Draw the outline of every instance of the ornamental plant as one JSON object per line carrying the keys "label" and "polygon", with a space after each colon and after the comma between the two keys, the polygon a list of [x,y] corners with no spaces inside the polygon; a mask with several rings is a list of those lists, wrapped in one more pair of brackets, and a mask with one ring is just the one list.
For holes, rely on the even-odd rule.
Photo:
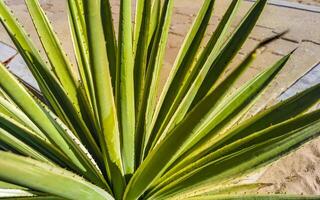
{"label": "ornamental plant", "polygon": [[280,37],[281,33],[263,41],[228,73],[224,73],[230,68],[230,64],[254,27],[267,1],[257,0],[235,29],[230,27],[241,1],[233,0],[207,42],[203,40],[214,9],[215,0],[205,0],[182,44],[163,89],[159,92],[159,78],[163,63],[173,9],[174,0],[137,0],[134,20],[132,24],[131,0],[120,0],[119,29],[115,32],[109,0],[67,0],[70,31],[77,65],[72,65],[65,53],[49,21],[37,0],[24,0],[43,47],[41,53],[4,2],[0,0],[0,20],[37,82],[41,91],[37,91],[15,76],[1,63],[0,68],[0,180],[1,196],[25,199],[126,200],[151,199],[320,199],[314,196],[266,195],[247,192],[269,185],[268,183],[244,183],[236,181],[281,157],[320,133],[320,110],[309,112],[309,108],[320,99],[320,83],[284,101],[279,102],[259,112],[253,116],[245,117],[260,95],[286,63],[292,53],[282,58],[239,87],[234,86],[266,44]]}

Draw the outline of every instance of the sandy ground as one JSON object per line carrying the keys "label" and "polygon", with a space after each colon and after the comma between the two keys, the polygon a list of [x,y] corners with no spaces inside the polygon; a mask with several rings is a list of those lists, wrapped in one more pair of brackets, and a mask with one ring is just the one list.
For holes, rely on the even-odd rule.
{"label": "sandy ground", "polygon": [[[286,67],[268,89],[260,102],[254,107],[252,112],[260,109],[266,104],[272,104],[280,93],[286,89],[297,79],[306,72],[316,63],[320,60],[320,14],[300,11],[272,6],[268,6],[249,39],[241,50],[241,54],[234,60],[234,64],[238,63],[253,46],[266,37],[273,35],[286,29],[290,29],[289,34],[270,45],[260,58],[253,65],[239,83],[239,85],[293,49],[299,47]],[[295,152],[276,162],[271,166],[267,167],[257,179],[261,182],[273,183],[272,186],[261,190],[261,192],[289,193],[302,194],[320,194],[320,139],[316,139],[305,145]],[[166,55],[166,60],[161,81],[164,82],[185,35],[202,1],[186,0],[180,0],[176,2]],[[65,10],[65,1],[61,0],[42,0],[41,2],[53,24],[57,33],[70,57],[72,58],[72,46],[69,36],[69,32]],[[27,20],[27,10],[22,4],[23,0],[7,0],[7,3],[13,8],[19,19],[23,19],[22,23],[35,41],[40,46],[30,20]],[[210,23],[210,30],[213,30],[220,18],[227,5],[226,1],[219,1],[213,20]],[[244,2],[239,14],[235,21],[234,25],[238,23],[251,4],[247,2]],[[0,29],[0,41],[4,41],[10,43],[8,38],[3,29]],[[112,0],[112,4],[114,9],[114,14],[118,14],[119,4],[119,0]],[[303,0],[302,3],[310,3],[314,5],[320,5],[320,1]]]}

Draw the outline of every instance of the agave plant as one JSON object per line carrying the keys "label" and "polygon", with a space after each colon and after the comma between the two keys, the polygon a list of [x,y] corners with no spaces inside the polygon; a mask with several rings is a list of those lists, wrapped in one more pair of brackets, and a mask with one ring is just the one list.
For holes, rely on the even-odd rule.
{"label": "agave plant", "polygon": [[163,89],[159,91],[159,77],[163,62],[173,8],[174,0],[136,0],[134,26],[131,19],[131,0],[120,0],[119,30],[116,37],[109,0],[68,0],[68,17],[77,64],[73,66],[61,47],[60,43],[45,14],[37,0],[24,0],[45,52],[40,52],[4,2],[0,0],[0,20],[38,83],[41,93],[37,93],[24,82],[15,76],[1,63],[0,68],[0,180],[1,196],[25,199],[74,199],[78,200],[121,199],[127,200],[144,199],[320,199],[314,196],[270,195],[244,193],[268,185],[268,183],[242,183],[236,181],[286,154],[320,133],[320,110],[307,112],[320,98],[320,83],[286,100],[264,109],[253,116],[245,117],[260,95],[285,64],[292,53],[284,57],[236,89],[237,81],[255,59],[265,45],[281,36],[277,35],[262,42],[245,57],[231,72],[224,75],[231,62],[247,38],[266,4],[266,0],[257,0],[236,28],[230,27],[241,1],[233,0],[207,43],[203,40],[215,5],[215,0],[204,1],[180,49]]}

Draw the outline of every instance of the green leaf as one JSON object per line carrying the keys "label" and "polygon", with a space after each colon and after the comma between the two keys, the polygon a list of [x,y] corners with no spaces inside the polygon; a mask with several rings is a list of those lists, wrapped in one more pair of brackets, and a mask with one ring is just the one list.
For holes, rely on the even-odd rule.
{"label": "green leaf", "polygon": [[[91,153],[93,153],[97,145],[93,142],[91,134],[86,130],[87,128],[80,115],[70,100],[67,94],[56,78],[44,63],[39,53],[31,42],[22,28],[10,13],[3,1],[0,1],[0,19],[23,58],[37,81],[41,91],[44,95],[57,115],[83,140],[81,141],[85,141]],[[50,130],[52,128],[52,124],[43,125],[43,123],[51,123],[46,120],[42,123],[41,118],[47,118],[40,115],[38,115],[36,110],[33,114],[32,107],[34,106],[27,106],[26,102],[24,102],[23,98],[28,98],[31,102],[30,97],[25,96],[21,99],[18,94],[14,94],[19,90],[14,91],[10,86],[10,85],[3,80],[1,85],[6,88],[8,95],[12,95],[15,96],[14,100],[19,102],[15,102],[23,111],[27,113],[28,117],[33,121],[41,124],[39,128],[44,130],[53,137],[59,138],[61,136],[54,136],[56,131]],[[67,146],[63,146],[63,142],[61,143],[59,139],[50,138],[60,144],[60,148],[64,149],[65,152],[69,152],[68,156],[72,157],[73,155]],[[77,160],[74,156],[72,160],[76,161]],[[16,81],[12,78],[8,78],[12,81]],[[0,73],[5,73],[2,69]],[[35,105],[34,101],[31,105]],[[39,111],[39,108],[36,109]]]}
{"label": "green leaf", "polygon": [[20,196],[24,194],[21,194],[21,192],[15,192],[14,190],[14,194],[10,191],[7,192],[10,194],[16,195],[17,196],[12,196],[8,198],[7,197],[3,197],[3,199],[0,195],[0,199],[9,200],[13,200],[11,199],[17,198],[19,200],[62,200],[64,199],[59,197],[53,196],[31,196],[33,197],[27,196]]}
{"label": "green leaf", "polygon": [[223,19],[217,29],[208,45],[203,52],[197,52],[199,48],[208,24],[212,14],[214,3],[216,1],[205,1],[197,17],[180,50],[168,80],[165,85],[156,108],[156,109],[150,129],[151,133],[147,132],[150,136],[150,140],[146,150],[147,152],[153,148],[173,127],[176,124],[180,121],[187,111],[190,105],[190,98],[193,98],[192,93],[186,93],[190,86],[193,80],[193,74],[200,70],[204,63],[201,62],[201,58],[199,59],[197,54],[201,54],[203,60],[216,44],[217,49],[220,45],[225,36],[225,33],[228,28],[233,15],[236,11],[240,1],[233,1]]}
{"label": "green leaf", "polygon": [[271,186],[274,184],[270,183],[246,183],[242,184],[242,183],[226,185],[223,183],[218,186],[216,186],[216,187],[210,184],[208,184],[208,186],[211,185],[211,188],[205,188],[208,190],[203,190],[203,187],[202,189],[198,191],[199,190],[194,191],[195,193],[191,196],[198,196],[226,194],[226,195],[237,194],[245,194],[251,192],[255,192],[265,187]]}
{"label": "green leaf", "polygon": [[[25,0],[46,57],[41,57],[41,53],[4,2],[0,0],[0,20],[38,84],[41,91],[37,91],[0,64],[0,199],[7,199],[10,192],[14,199],[123,199],[127,200],[146,199],[291,199],[301,199],[300,196],[270,195],[258,195],[254,191],[269,184],[235,184],[245,176],[267,165],[320,134],[320,110],[307,112],[320,98],[320,83],[288,99],[263,110],[254,116],[247,116],[249,111],[287,61],[292,53],[284,57],[238,88],[235,84],[259,53],[263,46],[284,34],[278,34],[261,42],[231,73],[226,73],[233,59],[248,37],[268,0],[257,0],[241,21],[234,29],[230,27],[242,0],[230,1],[225,13],[207,42],[206,37],[216,0],[205,0],[184,40],[162,92],[159,91],[160,77],[169,35],[175,0],[119,0],[119,16],[115,16],[110,0],[68,0],[68,17],[74,53],[77,64],[74,68],[65,54],[57,37],[47,17],[38,0]],[[120,20],[117,32],[112,18]],[[132,3],[136,3],[135,16],[131,15]],[[305,195],[306,199],[319,198]],[[80,74],[73,74],[74,69]]]}
{"label": "green leaf", "polygon": [[98,114],[101,128],[100,144],[104,158],[105,166],[108,166],[107,172],[116,198],[119,199],[122,195],[124,189],[123,168],[121,156],[120,141],[120,136],[117,117],[117,113],[113,96],[113,92],[110,74],[109,71],[109,65],[106,48],[100,12],[96,12],[97,10],[101,11],[101,5],[99,0],[88,1],[85,1],[84,8],[85,6],[85,13],[87,24],[87,29],[89,49],[92,68],[92,74],[96,96]]}
{"label": "green leaf", "polygon": [[[24,143],[40,153],[40,155],[44,156],[48,159],[64,167],[67,166],[71,167],[73,169],[77,170],[77,168],[61,151],[51,144],[46,141],[45,139],[38,136],[36,134],[29,130],[24,127],[20,124],[8,117],[1,114],[0,115],[0,126],[2,131],[1,131],[3,135],[2,137],[6,135],[10,135],[12,139],[15,138],[15,140],[22,141],[20,142]],[[10,143],[11,145],[14,145],[14,143]],[[20,143],[16,143],[17,145]],[[19,147],[22,148],[23,146]],[[9,139],[8,136],[7,139]]]}
{"label": "green leaf", "polygon": [[120,7],[120,13],[119,36],[119,51],[118,55],[119,57],[117,83],[116,88],[117,88],[116,92],[117,108],[120,123],[120,127],[122,139],[122,153],[124,172],[126,175],[130,175],[134,173],[135,157],[135,112],[134,79],[134,66],[133,59],[132,38],[131,15],[131,0],[121,0]]}
{"label": "green leaf", "polygon": [[47,195],[41,192],[37,192],[23,187],[12,184],[5,182],[0,181],[0,199],[43,199],[51,199],[56,200],[61,199],[61,198],[50,195]]}
{"label": "green leaf", "polygon": [[318,200],[320,197],[315,195],[297,195],[277,194],[270,194],[266,195],[262,194],[249,194],[247,195],[240,195],[242,196],[236,195],[217,195],[199,196],[195,197],[187,198],[187,200]]}
{"label": "green leaf", "polygon": [[[183,168],[186,163],[191,163],[206,154],[214,151],[224,146],[247,136],[253,133],[267,128],[271,125],[275,125],[291,118],[297,116],[306,111],[311,107],[317,102],[319,101],[320,95],[319,93],[320,89],[320,83],[300,93],[295,95],[287,100],[280,102],[269,108],[262,111],[256,115],[248,119],[228,130],[218,134],[216,130],[212,131],[212,133],[208,134],[209,138],[205,138],[197,145],[185,153],[185,159],[178,164],[174,166],[175,169]],[[173,167],[172,171],[174,171]]]}
{"label": "green leaf", "polygon": [[0,188],[5,189],[15,189],[28,190],[26,188],[19,186],[9,183],[1,181],[0,182]]}
{"label": "green leaf", "polygon": [[29,93],[37,98],[47,105],[49,105],[49,104],[42,94],[41,91],[30,84],[15,74],[13,72],[13,74],[18,81],[29,91]]}
{"label": "green leaf", "polygon": [[[88,49],[87,40],[82,25],[81,20],[79,20],[81,17],[77,6],[78,4],[72,0],[68,2],[68,10],[69,22],[72,35],[73,43],[76,56],[78,63],[78,70],[79,68],[81,82],[77,88],[77,95],[79,103],[81,114],[84,121],[87,125],[87,128],[80,120],[80,125],[87,136],[87,139],[92,140],[89,134],[87,129],[89,129],[92,134],[94,138],[94,142],[91,146],[97,146],[94,143],[99,143],[99,136],[100,127],[97,112],[96,101],[94,93],[92,78],[90,66],[90,61]],[[86,143],[86,139],[82,138],[82,142]],[[90,150],[91,154],[94,151]]]}
{"label": "green leaf", "polygon": [[[149,20],[150,16],[144,16],[143,13],[145,9],[146,0],[137,0],[136,2],[134,26],[133,37],[133,54],[135,57],[136,52],[138,49],[138,42],[140,37],[140,33],[144,33],[142,32],[141,31],[141,24],[142,24],[144,19]],[[151,1],[149,1],[148,0],[149,4],[151,4]],[[131,18],[130,16],[129,18]]]}
{"label": "green leaf", "polygon": [[68,144],[64,140],[54,126],[51,121],[43,111],[42,109],[28,93],[15,79],[1,63],[0,66],[0,73],[2,78],[0,80],[0,84],[2,88],[11,98],[15,103],[35,124],[50,141],[51,143],[55,145],[60,149],[76,164],[81,165],[78,160],[74,154],[70,149]]}
{"label": "green leaf", "polygon": [[0,199],[5,199],[16,198],[20,198],[27,197],[31,198],[35,195],[26,191],[14,189],[4,189],[0,188]]}
{"label": "green leaf", "polygon": [[[63,138],[68,144],[70,148],[76,155],[79,160],[84,166],[86,169],[79,172],[82,174],[87,178],[99,186],[106,189],[110,191],[109,185],[106,182],[94,160],[91,155],[85,147],[66,126],[60,119],[55,116],[53,112],[50,111],[46,106],[42,104],[43,109],[50,118],[53,124],[59,132],[60,134]],[[98,158],[98,162],[101,162],[102,158]]]}
{"label": "green leaf", "polygon": [[272,185],[273,184],[265,183],[231,183],[222,182],[220,183],[216,184],[211,184],[209,183],[203,186],[192,190],[177,194],[174,198],[180,199],[199,198],[207,196],[226,195],[234,195],[236,194],[240,196],[245,194],[249,194],[254,193],[262,188],[267,187]]}
{"label": "green leaf", "polygon": [[40,161],[46,162],[50,162],[49,160],[39,153],[29,146],[27,145],[23,142],[19,140],[8,132],[2,128],[0,128],[0,140],[17,151],[23,155],[28,156]]}
{"label": "green leaf", "polygon": [[[49,69],[41,57],[38,51],[33,44],[17,21],[6,6],[3,1],[0,1],[0,19],[16,47],[21,55],[22,56],[37,82],[42,92],[50,104],[57,113],[61,117],[66,120],[64,109],[60,108],[68,102],[62,103],[58,101],[61,100],[61,95],[64,95],[65,99],[63,99],[69,101],[69,105],[73,105],[70,101],[62,87],[54,75]],[[58,99],[57,89],[60,94]]]}
{"label": "green leaf", "polygon": [[251,31],[254,27],[266,4],[267,0],[258,0],[244,18],[241,23],[231,36],[229,40],[223,47],[221,51],[212,64],[204,79],[201,83],[201,85],[197,92],[197,94],[193,101],[193,106],[202,99],[209,92],[213,85],[218,79],[222,74],[222,73],[239,50],[244,42],[245,42]]}
{"label": "green leaf", "polygon": [[161,7],[161,0],[153,0],[152,5],[152,9],[150,19],[150,26],[148,36],[148,42],[149,46],[150,46],[152,38],[155,34],[157,27],[158,24],[160,19]]}
{"label": "green leaf", "polygon": [[[76,166],[77,169],[90,177],[97,182],[101,181],[98,173],[93,165],[88,156],[90,153],[82,151],[86,148],[79,147],[80,143],[76,137],[71,132],[45,105],[39,101],[38,102],[30,96],[30,95],[8,71],[1,63],[0,65],[0,73],[1,77],[0,84],[1,86],[11,98],[15,103],[33,122],[42,132],[50,142],[52,144],[60,150],[65,154],[70,162],[70,166]],[[35,140],[38,138],[34,137],[33,139]],[[55,156],[58,158],[60,156]],[[45,150],[46,148],[41,149]]]}
{"label": "green leaf", "polygon": [[[158,89],[159,77],[160,71],[162,67],[164,55],[168,37],[169,31],[169,27],[171,22],[171,18],[173,10],[173,0],[166,0],[164,3],[159,23],[154,38],[150,56],[148,62],[142,101],[140,102],[141,108],[138,108],[139,113],[138,113],[136,125],[137,134],[143,135],[142,141],[142,145],[144,145],[148,138],[145,138],[144,132],[148,129],[148,125],[154,112]],[[142,161],[144,152],[142,146],[141,149],[140,161]]]}
{"label": "green leaf", "polygon": [[24,157],[17,156],[10,153],[0,152],[0,179],[9,182],[29,188],[39,191],[58,196],[69,199],[85,199],[89,200],[90,199],[113,200],[113,198],[110,194],[98,187],[86,181],[77,175],[70,172],[66,170],[31,159]]}
{"label": "green leaf", "polygon": [[206,135],[216,126],[239,108],[240,108],[247,104],[250,99],[259,93],[273,78],[284,65],[289,58],[289,54],[277,62],[277,63],[260,74],[246,84],[234,95],[228,98],[222,103],[217,106],[212,108],[212,100],[216,96],[212,93],[209,95],[198,104],[188,115],[185,119],[172,130],[164,140],[160,142],[158,146],[149,154],[133,176],[128,186],[130,188],[134,188],[134,191],[129,191],[128,197],[135,198],[140,195],[158,178],[162,175],[165,171],[177,158],[180,155]]}
{"label": "green leaf", "polygon": [[84,23],[84,14],[81,10],[82,1],[81,0],[75,1],[77,0],[68,0],[68,10],[69,24],[71,31],[74,49],[77,62],[81,80],[85,89],[87,95],[90,103],[96,114],[97,113],[96,108],[95,99],[95,92],[93,84],[92,75],[90,65],[90,59],[88,47],[88,42],[87,38],[86,27]]}
{"label": "green leaf", "polygon": [[15,105],[2,97],[0,97],[0,112],[15,119],[17,121],[30,129],[34,132],[38,134],[40,137],[45,138],[46,138],[45,134],[43,134],[41,130],[29,119],[27,115],[23,112]]}
{"label": "green leaf", "polygon": [[302,144],[320,134],[320,121],[318,120],[304,127],[302,127],[266,141],[246,147],[234,153],[232,153],[211,162],[197,169],[192,173],[186,175],[164,187],[161,191],[156,191],[162,198],[167,195],[172,196],[181,192],[186,191],[206,183],[217,183],[236,178],[246,173],[252,172],[258,168],[266,165],[278,158],[291,151]]}
{"label": "green leaf", "polygon": [[[139,27],[136,22],[135,30],[137,39],[136,44],[140,48],[136,48],[135,54],[134,71],[134,79],[135,103],[136,117],[141,116],[141,109],[143,109],[143,104],[142,106],[143,101],[145,86],[145,77],[147,68],[149,41],[148,43],[150,25],[151,7],[151,1],[145,0],[136,2],[142,4],[142,8],[137,4],[136,18],[143,15],[144,16]],[[143,146],[142,142],[144,133],[143,131],[137,131],[135,135],[135,152],[136,150],[135,157],[136,165],[139,165],[140,161],[141,147]]]}
{"label": "green leaf", "polygon": [[[246,137],[237,140],[231,143],[227,144],[222,147],[204,155],[205,154],[197,154],[196,151],[192,152],[196,156],[198,160],[191,156],[191,157],[186,156],[186,158],[189,162],[184,161],[179,163],[175,166],[167,173],[159,179],[157,181],[154,185],[153,191],[157,191],[161,188],[184,176],[189,174],[206,165],[214,160],[217,160],[222,157],[231,154],[244,148],[252,146],[272,139],[281,136],[293,131],[298,130],[311,124],[318,120],[320,116],[320,109],[311,113],[288,120],[276,125],[269,127],[265,129],[251,134]],[[189,158],[193,158],[192,163]]]}
{"label": "green leaf", "polygon": [[111,78],[112,84],[114,89],[116,88],[117,64],[117,50],[118,48],[115,34],[113,22],[112,13],[110,2],[109,0],[101,0],[101,17],[104,34],[107,52],[108,59],[109,63],[109,67]]}
{"label": "green leaf", "polygon": [[[238,130],[238,124],[239,118],[243,117],[243,114],[247,112],[248,108],[250,108],[250,104],[254,104],[255,100],[259,98],[259,94],[258,96],[254,97],[254,100],[240,112],[227,118],[223,121],[217,126],[211,130],[209,134],[204,137],[201,141],[186,152],[177,160],[172,164],[173,168],[169,170],[173,171],[182,167],[184,167],[185,162],[192,162],[196,160],[201,157],[204,153],[204,146],[207,148],[212,148],[215,144],[210,143],[213,136],[217,135],[221,136],[226,130],[230,129],[235,126]],[[232,88],[236,86],[234,85],[239,78],[240,78],[242,74],[250,65],[257,56],[257,54],[261,54],[261,49],[265,45],[282,36],[285,32],[279,34],[272,37],[268,38],[257,45],[257,47],[250,53],[248,55],[239,65],[239,66],[222,81],[214,87],[212,94],[214,94],[214,99],[211,99],[211,103],[215,105],[219,105],[221,103],[226,100],[226,97],[233,93]],[[179,114],[183,111],[179,110],[175,114]],[[169,172],[168,175],[172,173]]]}
{"label": "green leaf", "polygon": [[72,71],[72,67],[70,62],[67,57],[65,52],[61,49],[60,43],[51,26],[49,21],[44,12],[40,6],[38,0],[25,0],[28,9],[38,34],[43,47],[50,62],[54,72],[63,87],[77,110],[78,112],[80,109],[78,103],[77,95],[77,91],[76,78]]}

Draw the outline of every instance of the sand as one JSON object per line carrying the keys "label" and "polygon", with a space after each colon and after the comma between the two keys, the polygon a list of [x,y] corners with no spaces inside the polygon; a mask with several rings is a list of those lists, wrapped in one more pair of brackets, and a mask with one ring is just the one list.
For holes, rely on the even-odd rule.
{"label": "sand", "polygon": [[[320,194],[320,139],[316,139],[304,145],[296,151],[274,163],[273,165],[266,168],[261,175],[255,178],[260,182],[271,183],[274,184],[267,188],[262,189],[258,192],[286,193],[301,194]],[[298,51],[296,56],[286,71],[281,74],[278,80],[274,83],[262,102],[270,104],[275,101],[275,97],[288,87],[292,83],[312,66],[312,64],[319,60],[320,54],[320,49],[317,43],[320,39],[319,35],[319,31],[315,31],[308,35],[309,42],[301,42],[299,45],[303,47]],[[162,85],[165,80],[183,39],[200,4],[190,0],[181,0],[176,3],[175,15],[170,31],[169,41],[163,73],[161,79]],[[65,13],[65,1],[61,0],[42,0],[41,2],[50,18],[69,56],[73,59],[72,49],[72,45],[70,41],[67,20]],[[302,40],[303,30],[299,32],[299,27],[295,28],[294,26],[309,26],[311,29],[317,22],[311,23],[316,18],[309,16],[310,22],[300,25],[299,22],[292,22],[283,20],[268,22],[268,19],[262,20],[261,27],[256,28],[250,40],[241,51],[244,54],[262,38],[271,34],[275,31],[281,30],[280,24],[289,24],[289,28],[293,29],[293,34],[287,37],[291,40]],[[298,44],[294,42],[283,39],[272,46],[264,55],[255,66],[251,68],[246,76],[242,81],[243,82],[254,74],[262,70],[261,66],[265,66],[279,57],[295,48]],[[23,0],[7,0],[8,4],[12,7],[20,19],[24,19],[27,16],[26,9],[22,4]],[[31,21],[24,20],[23,23],[34,39],[36,39],[34,30],[31,25]],[[9,42],[9,39],[1,28],[0,35],[0,41]],[[320,0],[304,0],[300,2],[315,5],[320,5]],[[219,9],[210,26],[214,28],[221,12]],[[115,9],[113,13],[117,14],[119,6],[118,0],[113,0],[112,3]],[[277,11],[275,7],[266,11],[265,16],[270,16]],[[265,20],[269,26],[263,28]],[[286,16],[292,12],[294,16],[295,11],[289,11]],[[240,10],[243,14],[247,8]],[[286,76],[289,71],[291,76]],[[40,46],[39,40],[37,43]]]}

